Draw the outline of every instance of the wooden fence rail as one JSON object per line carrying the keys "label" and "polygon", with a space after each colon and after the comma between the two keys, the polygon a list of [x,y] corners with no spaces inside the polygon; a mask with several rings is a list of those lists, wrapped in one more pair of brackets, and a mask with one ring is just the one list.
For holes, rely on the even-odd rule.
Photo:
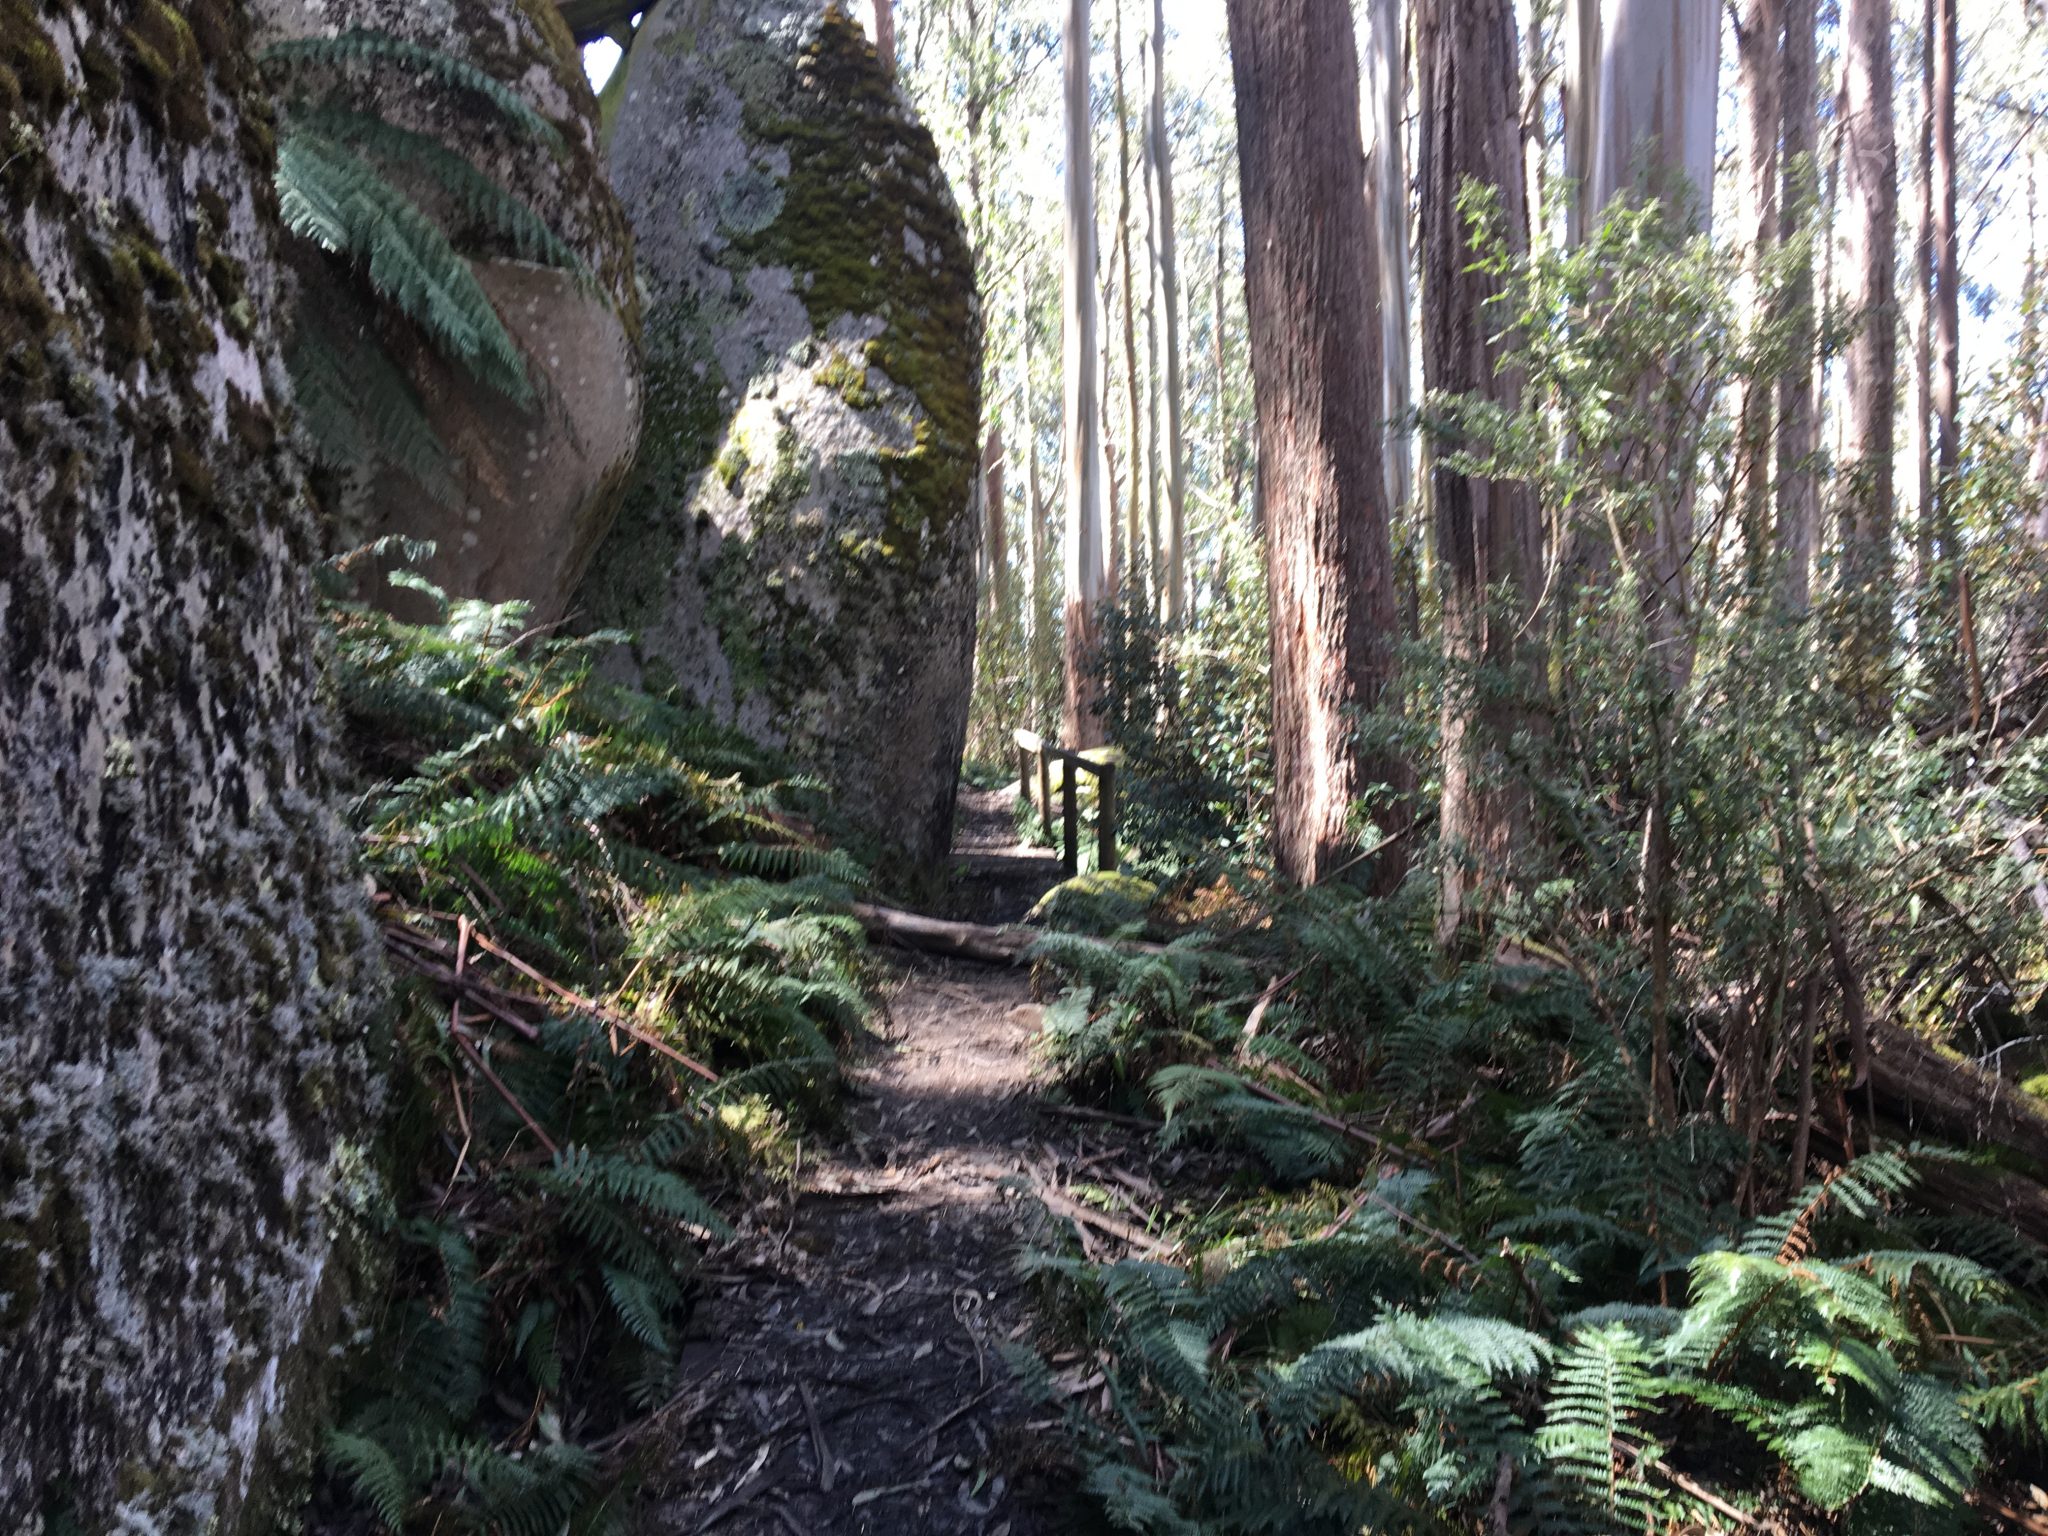
{"label": "wooden fence rail", "polygon": [[1049,843],[1053,837],[1051,766],[1057,760],[1062,766],[1061,804],[1063,825],[1062,864],[1069,877],[1078,871],[1079,824],[1078,777],[1085,772],[1097,780],[1097,869],[1112,873],[1118,866],[1116,827],[1116,756],[1111,749],[1083,752],[1047,744],[1037,733],[1019,728],[1013,735],[1018,757],[1020,788],[1038,809],[1044,836]]}

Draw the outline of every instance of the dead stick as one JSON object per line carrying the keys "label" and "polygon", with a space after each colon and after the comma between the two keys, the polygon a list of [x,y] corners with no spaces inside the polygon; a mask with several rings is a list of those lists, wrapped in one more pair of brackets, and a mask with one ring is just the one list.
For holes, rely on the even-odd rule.
{"label": "dead stick", "polygon": [[541,1127],[523,1103],[503,1082],[485,1060],[466,1032],[451,1029],[451,1034],[470,1062],[493,1089],[515,1112],[528,1128],[552,1156],[560,1157],[560,1149]]}
{"label": "dead stick", "polygon": [[798,1387],[808,1422],[818,1463],[818,1485],[820,1493],[831,1494],[836,1480],[836,1459],[826,1436],[811,1387],[807,1380],[799,1379]]}

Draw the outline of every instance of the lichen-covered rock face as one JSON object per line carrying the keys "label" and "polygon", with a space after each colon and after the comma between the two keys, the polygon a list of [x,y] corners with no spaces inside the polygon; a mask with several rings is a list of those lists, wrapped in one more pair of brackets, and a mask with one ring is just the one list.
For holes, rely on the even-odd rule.
{"label": "lichen-covered rock face", "polygon": [[[357,478],[342,488],[331,510],[351,541],[400,534],[437,545],[423,573],[456,596],[528,600],[540,622],[559,618],[599,541],[612,525],[639,440],[641,387],[638,347],[639,305],[630,227],[610,187],[600,147],[597,107],[573,40],[553,0],[254,0],[260,43],[365,27],[449,52],[509,87],[561,132],[561,149],[523,139],[468,95],[397,68],[369,73],[358,105],[388,122],[435,137],[527,203],[584,263],[592,281],[518,259],[502,234],[481,223],[432,175],[400,177],[404,188],[474,259],[472,265],[526,359],[537,399],[523,408],[448,363],[410,329],[376,313],[368,295],[317,260],[296,262],[304,281],[338,284],[322,301],[351,306],[359,325],[376,328],[425,405],[428,420],[451,455],[457,498],[436,497],[395,469]],[[374,595],[401,608],[422,599],[381,585]]]}
{"label": "lichen-covered rock face", "polygon": [[576,604],[594,622],[635,632],[632,665],[651,686],[677,686],[825,778],[849,824],[883,856],[926,865],[946,853],[969,700],[975,611],[981,336],[971,255],[933,144],[843,8],[813,0],[666,0],[644,20],[630,55],[610,151],[614,184],[634,224],[646,286],[647,421],[633,486]]}
{"label": "lichen-covered rock face", "polygon": [[0,1532],[46,1529],[231,1532],[272,1528],[252,1489],[287,1485],[278,1458],[303,1438],[310,1393],[341,1303],[333,1235],[358,1157],[347,1143],[375,1111],[366,1023],[378,968],[348,839],[331,811],[309,574],[321,551],[297,466],[284,446],[288,404],[273,326],[280,280],[267,122],[235,0],[0,0],[0,802]]}

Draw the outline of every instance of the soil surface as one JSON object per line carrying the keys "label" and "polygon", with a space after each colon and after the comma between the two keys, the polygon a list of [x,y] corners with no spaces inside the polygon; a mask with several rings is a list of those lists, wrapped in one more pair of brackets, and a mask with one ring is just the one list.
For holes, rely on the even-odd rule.
{"label": "soil surface", "polygon": [[[1054,1412],[1024,1397],[1005,1362],[1005,1350],[1026,1345],[1030,1326],[1017,1259],[1035,1224],[1050,1220],[1040,1196],[1097,1138],[1122,1143],[1128,1130],[1076,1121],[1033,1093],[1033,1044],[1041,1019],[1027,972],[897,954],[875,1043],[849,1067],[850,1106],[843,1132],[826,1146],[807,1146],[788,1200],[765,1207],[713,1274],[684,1361],[691,1381],[669,1417],[668,1449],[650,1486],[654,1530],[667,1533],[874,1533],[878,1536],[1064,1536],[1096,1525],[1074,1496]],[[1018,848],[1008,790],[963,794],[952,917],[1014,922],[1060,877],[1056,860]]]}

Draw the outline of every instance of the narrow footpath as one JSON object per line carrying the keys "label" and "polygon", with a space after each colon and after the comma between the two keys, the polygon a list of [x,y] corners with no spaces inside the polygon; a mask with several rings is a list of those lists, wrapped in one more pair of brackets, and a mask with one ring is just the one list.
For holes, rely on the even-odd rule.
{"label": "narrow footpath", "polygon": [[[1003,1352],[1026,1342],[1028,1308],[1015,1259],[1036,1225],[1050,1220],[1039,1194],[1100,1143],[1127,1141],[1130,1131],[1071,1120],[1033,1095],[1033,1044],[1041,1018],[1027,972],[897,953],[884,957],[893,972],[873,1047],[849,1067],[850,1103],[843,1131],[823,1147],[807,1146],[788,1198],[765,1206],[707,1279],[713,1292],[696,1317],[683,1365],[689,1387],[668,1416],[661,1467],[648,1483],[653,1529],[667,1533],[872,1533],[881,1536],[1063,1536],[1096,1528],[1061,1463],[1057,1416],[1017,1389]],[[963,793],[951,916],[982,922],[1016,921],[1060,876],[1055,858],[1017,845],[1008,790]]]}

